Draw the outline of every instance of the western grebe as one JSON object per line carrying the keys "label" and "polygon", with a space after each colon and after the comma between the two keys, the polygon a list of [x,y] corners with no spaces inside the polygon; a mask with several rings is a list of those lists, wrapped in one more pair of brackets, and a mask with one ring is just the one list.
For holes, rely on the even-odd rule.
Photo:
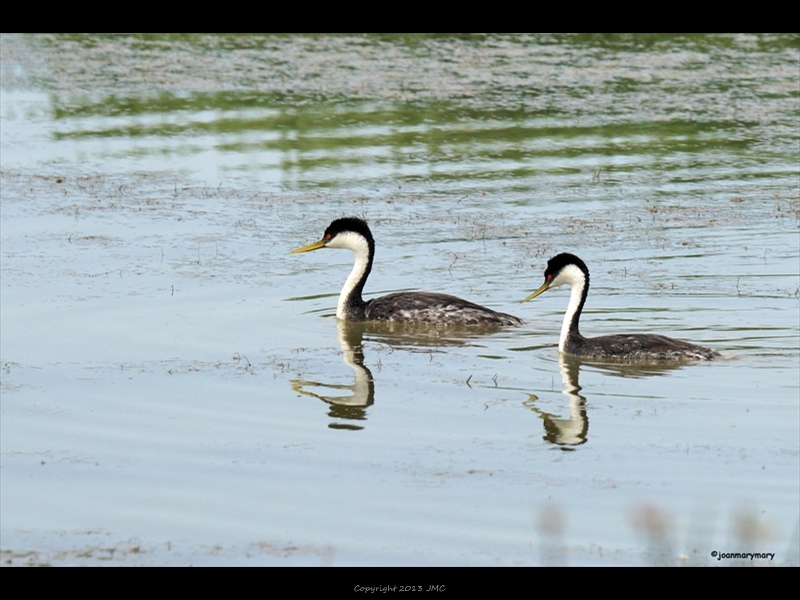
{"label": "western grebe", "polygon": [[341,319],[351,321],[389,321],[411,323],[434,323],[458,326],[470,325],[499,326],[521,325],[523,321],[515,316],[494,311],[488,308],[445,294],[422,292],[399,292],[366,301],[362,299],[363,288],[372,268],[375,248],[373,237],[366,221],[356,218],[341,218],[335,220],[329,225],[320,241],[291,251],[291,253],[301,253],[324,248],[346,248],[355,253],[355,264],[339,296],[336,315]]}
{"label": "western grebe", "polygon": [[578,257],[568,253],[562,253],[550,259],[544,274],[545,280],[544,284],[522,302],[531,300],[550,288],[567,284],[571,286],[571,296],[562,326],[559,343],[559,350],[564,353],[581,356],[604,358],[659,359],[712,359],[720,355],[716,352],[710,349],[660,335],[648,334],[627,334],[585,338],[579,333],[579,319],[587,297],[589,286],[589,272],[584,262]]}

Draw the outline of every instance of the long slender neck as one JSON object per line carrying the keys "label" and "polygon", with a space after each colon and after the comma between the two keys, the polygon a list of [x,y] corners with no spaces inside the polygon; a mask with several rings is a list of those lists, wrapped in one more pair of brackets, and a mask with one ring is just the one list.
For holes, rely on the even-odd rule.
{"label": "long slender neck", "polygon": [[579,319],[588,294],[589,284],[589,275],[571,263],[560,272],[553,285],[559,285],[567,282],[571,287],[570,299],[562,325],[559,343],[559,350],[565,353],[569,340],[577,341],[583,339],[579,331]]}
{"label": "long slender neck", "polygon": [[337,318],[345,320],[363,320],[365,303],[362,298],[363,289],[372,267],[374,254],[374,243],[359,235],[348,232],[339,236],[342,240],[335,240],[335,244],[329,244],[328,247],[342,247],[350,249],[354,252],[355,256],[354,266],[341,291],[337,305]]}

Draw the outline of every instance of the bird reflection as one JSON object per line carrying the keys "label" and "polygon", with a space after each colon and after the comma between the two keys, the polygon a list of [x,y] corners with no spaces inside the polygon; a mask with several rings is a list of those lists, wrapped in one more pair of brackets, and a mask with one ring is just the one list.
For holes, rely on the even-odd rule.
{"label": "bird reflection", "polygon": [[586,407],[586,397],[580,393],[582,389],[579,383],[580,367],[588,367],[612,376],[627,378],[641,378],[665,375],[669,372],[683,368],[692,363],[682,360],[655,360],[651,361],[616,359],[597,359],[559,353],[559,364],[563,387],[562,393],[569,398],[569,418],[559,418],[538,408],[535,403],[537,397],[533,395],[525,404],[542,418],[545,430],[544,440],[568,450],[585,443],[588,439],[589,422]]}
{"label": "bird reflection", "polygon": [[616,358],[609,358],[599,359],[587,357],[572,357],[578,358],[577,362],[593,369],[614,376],[625,378],[644,378],[665,375],[673,371],[679,370],[695,364],[694,361],[681,358],[662,360],[651,360]]}
{"label": "bird reflection", "polygon": [[[296,379],[292,380],[292,388],[298,393],[316,398],[329,404],[329,417],[346,421],[362,421],[366,419],[366,408],[374,403],[374,379],[370,370],[364,365],[363,338],[365,323],[343,321],[337,319],[337,332],[344,362],[354,370],[354,381],[352,385],[326,383]],[[327,395],[310,391],[308,387],[324,388],[331,390],[348,390],[350,394],[336,395]],[[329,424],[330,428],[359,430],[364,428],[354,423],[344,423],[337,421]]]}
{"label": "bird reflection", "polygon": [[329,416],[336,420],[329,424],[329,428],[356,430],[364,429],[358,422],[367,420],[367,408],[375,403],[375,383],[371,370],[363,364],[365,360],[363,346],[364,340],[412,352],[432,352],[444,347],[461,347],[469,345],[471,340],[497,331],[499,327],[464,327],[388,322],[356,322],[337,319],[336,326],[343,360],[354,372],[353,384],[327,383],[303,379],[291,379],[292,389],[300,394],[321,400],[329,406]]}
{"label": "bird reflection", "polygon": [[586,412],[586,398],[579,393],[581,389],[578,381],[581,358],[575,357],[561,353],[559,357],[560,370],[564,389],[562,393],[569,398],[569,418],[559,418],[536,407],[534,395],[526,404],[528,407],[542,418],[545,430],[544,441],[560,446],[566,450],[587,442],[589,421]]}

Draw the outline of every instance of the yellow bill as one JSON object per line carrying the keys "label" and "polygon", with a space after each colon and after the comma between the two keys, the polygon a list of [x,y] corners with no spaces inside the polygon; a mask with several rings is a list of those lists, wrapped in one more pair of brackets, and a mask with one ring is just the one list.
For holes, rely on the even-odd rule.
{"label": "yellow bill", "polygon": [[523,303],[528,302],[544,292],[551,286],[551,281],[546,281],[543,285],[529,296],[520,302]]}
{"label": "yellow bill", "polygon": [[307,252],[316,250],[325,247],[328,240],[320,240],[320,241],[313,243],[309,245],[292,250],[289,254],[294,254]]}

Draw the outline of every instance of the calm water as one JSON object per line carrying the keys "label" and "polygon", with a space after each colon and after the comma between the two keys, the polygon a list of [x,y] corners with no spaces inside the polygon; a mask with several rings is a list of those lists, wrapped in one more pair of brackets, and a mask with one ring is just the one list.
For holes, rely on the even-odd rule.
{"label": "calm water", "polygon": [[[299,36],[2,37],[1,174],[2,209],[0,519],[3,564],[577,565],[658,564],[737,565],[751,561],[712,557],[712,552],[774,552],[754,564],[800,565],[800,75],[799,36],[442,36],[339,37]],[[338,292],[353,262],[346,250],[289,256],[289,250],[318,239],[331,219],[345,215],[365,216],[379,248],[366,294],[421,289],[455,294],[527,319],[524,327],[491,332],[348,326],[333,318]],[[565,287],[518,305],[540,283],[547,258],[563,250],[581,255],[592,271],[592,287],[582,324],[585,335],[656,331],[717,349],[723,359],[687,365],[606,364],[559,359],[556,344],[569,293]]]}

